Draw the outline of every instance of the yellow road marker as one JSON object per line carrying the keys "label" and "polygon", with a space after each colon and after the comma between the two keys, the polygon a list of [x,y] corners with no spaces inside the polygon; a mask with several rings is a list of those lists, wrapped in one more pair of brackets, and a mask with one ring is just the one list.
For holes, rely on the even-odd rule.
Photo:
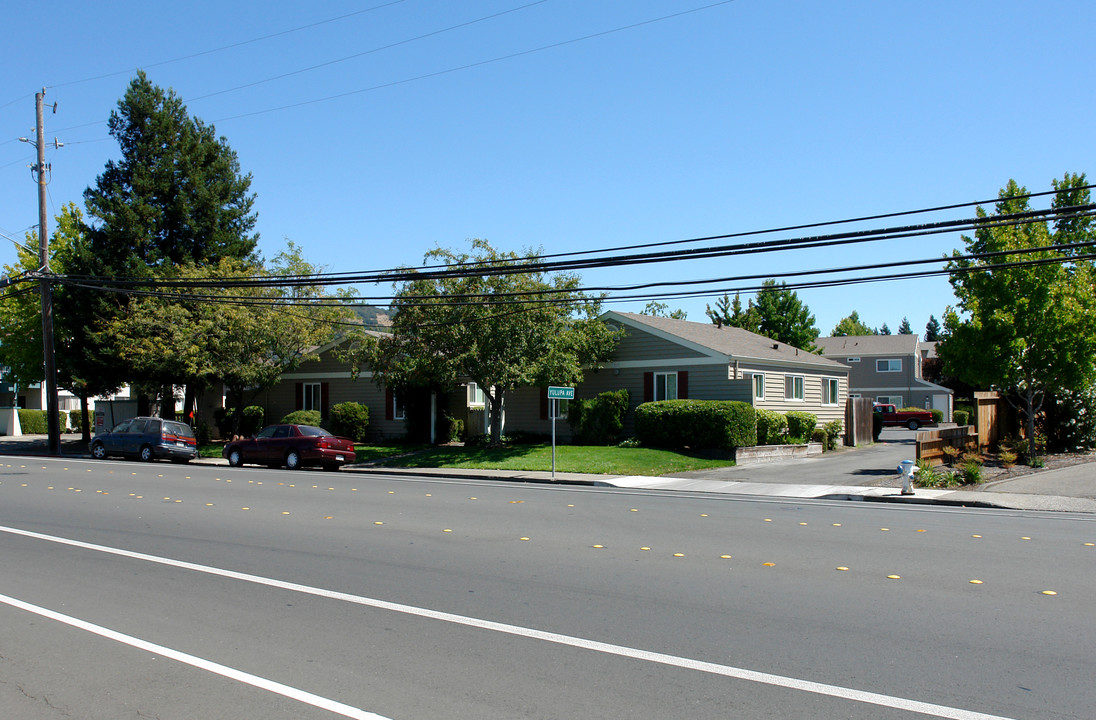
{"label": "yellow road marker", "polygon": [[1051,596],[1058,594],[1054,591],[1050,590],[1045,590],[1041,592],[1041,594]]}
{"label": "yellow road marker", "polygon": [[775,566],[775,563],[771,562],[766,562],[762,564],[764,565],[762,566],[771,567]]}
{"label": "yellow road marker", "polygon": [[896,575],[887,575],[888,579],[900,579],[901,577],[902,576]]}
{"label": "yellow road marker", "polygon": [[973,579],[969,581],[970,584],[974,584],[978,585],[983,584],[983,581],[977,579]]}
{"label": "yellow road marker", "polygon": [[848,567],[844,566],[839,566],[835,569],[838,571],[848,571],[849,569]]}

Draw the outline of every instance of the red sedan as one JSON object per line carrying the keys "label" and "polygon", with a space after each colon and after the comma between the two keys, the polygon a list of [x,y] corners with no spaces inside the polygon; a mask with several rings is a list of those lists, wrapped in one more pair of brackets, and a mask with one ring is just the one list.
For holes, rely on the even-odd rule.
{"label": "red sedan", "polygon": [[225,445],[222,454],[234,468],[247,463],[265,465],[273,467],[284,466],[292,470],[308,465],[319,465],[327,469],[336,469],[356,459],[353,442],[347,438],[335,436],[322,428],[304,425],[280,424],[266,427],[252,438],[233,441]]}

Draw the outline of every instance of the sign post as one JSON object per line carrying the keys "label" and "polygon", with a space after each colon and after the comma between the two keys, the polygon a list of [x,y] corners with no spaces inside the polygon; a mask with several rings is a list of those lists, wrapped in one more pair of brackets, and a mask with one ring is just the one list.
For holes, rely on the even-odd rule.
{"label": "sign post", "polygon": [[560,399],[570,400],[574,399],[574,387],[549,386],[547,390],[547,397],[549,400],[549,413],[551,418],[552,432],[552,462],[551,479],[555,481],[556,457],[556,419],[558,415],[558,404]]}

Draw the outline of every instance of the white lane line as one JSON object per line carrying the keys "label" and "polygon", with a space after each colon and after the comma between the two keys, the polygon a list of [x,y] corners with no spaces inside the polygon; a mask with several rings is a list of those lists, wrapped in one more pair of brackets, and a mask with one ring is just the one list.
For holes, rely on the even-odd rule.
{"label": "white lane line", "polygon": [[613,655],[738,679],[917,713],[950,720],[1012,720],[1010,718],[810,681],[638,649],[571,636],[370,598],[182,561],[13,528],[0,526],[0,532],[8,533],[199,572],[410,615],[451,623]]}
{"label": "white lane line", "polygon": [[261,677],[170,648],[156,644],[7,596],[0,594],[0,602],[145,651],[164,657],[284,696],[288,698],[356,720],[390,720],[389,718]]}

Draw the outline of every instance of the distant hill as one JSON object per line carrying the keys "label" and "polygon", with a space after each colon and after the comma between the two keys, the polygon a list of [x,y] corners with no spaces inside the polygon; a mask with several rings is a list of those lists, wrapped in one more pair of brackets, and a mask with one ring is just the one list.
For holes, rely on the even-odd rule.
{"label": "distant hill", "polygon": [[391,326],[391,320],[388,308],[384,307],[367,305],[353,307],[354,311],[361,319],[366,329],[383,330]]}

